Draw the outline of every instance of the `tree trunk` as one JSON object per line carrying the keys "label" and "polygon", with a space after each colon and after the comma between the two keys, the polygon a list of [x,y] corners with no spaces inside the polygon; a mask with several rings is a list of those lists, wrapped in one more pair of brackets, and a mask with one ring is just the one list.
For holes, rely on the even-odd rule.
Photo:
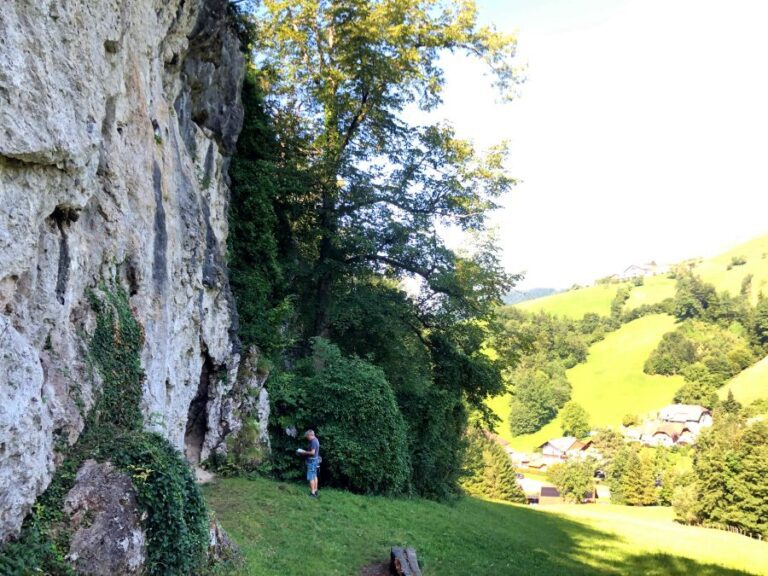
{"label": "tree trunk", "polygon": [[411,548],[391,547],[391,561],[390,568],[393,574],[400,576],[423,576],[418,563],[415,549]]}

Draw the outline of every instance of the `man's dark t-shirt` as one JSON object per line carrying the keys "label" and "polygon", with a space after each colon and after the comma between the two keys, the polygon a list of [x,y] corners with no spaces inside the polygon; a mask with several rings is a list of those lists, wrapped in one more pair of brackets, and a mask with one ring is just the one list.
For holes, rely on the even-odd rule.
{"label": "man's dark t-shirt", "polygon": [[314,455],[310,456],[312,458],[318,458],[320,455],[320,445],[319,441],[316,437],[311,440],[310,441],[308,450],[310,451],[314,450]]}

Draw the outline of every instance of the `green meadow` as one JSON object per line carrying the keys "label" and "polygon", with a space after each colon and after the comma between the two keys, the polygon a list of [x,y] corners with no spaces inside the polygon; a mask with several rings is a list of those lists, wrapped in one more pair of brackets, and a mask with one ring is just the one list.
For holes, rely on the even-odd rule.
{"label": "green meadow", "polygon": [[[619,425],[623,416],[628,413],[643,415],[654,411],[671,401],[674,393],[684,382],[680,377],[649,376],[643,373],[643,364],[665,333],[674,330],[674,319],[664,314],[645,317],[625,325],[591,347],[587,362],[568,371],[568,378],[573,387],[572,399],[581,404],[588,411],[593,426]],[[629,286],[631,290],[625,309],[629,310],[643,305],[654,304],[674,296],[676,281],[663,274],[644,278],[643,285],[619,284],[591,286],[521,303],[515,306],[527,311],[541,311],[572,318],[580,318],[588,312],[609,316],[611,302],[620,286]],[[712,258],[689,261],[694,273],[716,286],[717,290],[738,294],[746,277],[751,275],[751,299],[756,301],[760,292],[768,293],[768,235],[745,243]],[[719,391],[723,399],[731,389],[739,401],[746,404],[760,397],[768,397],[768,359],[764,359],[736,376]],[[502,421],[497,432],[519,450],[530,450],[562,432],[557,418],[535,433],[513,438],[508,429],[509,395],[490,399],[488,404]]]}
{"label": "green meadow", "polygon": [[768,398],[768,356],[757,363],[751,366],[735,376],[719,390],[719,394],[722,400],[727,397],[729,390],[733,392],[735,399],[745,405],[750,403],[759,398]]}
{"label": "green meadow", "polygon": [[580,318],[587,313],[594,313],[605,316],[609,316],[611,303],[615,296],[618,285],[598,285],[554,294],[543,298],[525,301],[515,306],[521,309],[531,312],[543,311],[550,314],[574,318]]}
{"label": "green meadow", "polygon": [[258,479],[222,479],[204,489],[209,505],[242,552],[244,563],[238,574],[253,576],[358,576],[363,566],[386,560],[391,545],[407,545],[416,547],[425,576],[510,576],[540,574],[550,576],[610,575],[681,576],[734,576],[768,574],[768,544],[726,532],[683,526],[673,522],[670,509],[624,507],[607,505],[563,505],[537,508],[506,504],[467,497],[451,504],[358,495],[332,490],[322,490],[319,500],[309,499],[303,486]]}
{"label": "green meadow", "polygon": [[[674,329],[675,321],[671,316],[658,314],[646,316],[625,325],[590,348],[587,362],[576,366],[566,373],[573,388],[572,399],[582,405],[588,412],[593,427],[618,425],[625,413],[644,414],[653,412],[671,401],[674,393],[683,383],[682,377],[649,376],[643,372],[643,364],[665,333]],[[512,437],[508,428],[508,396],[492,399],[490,406],[502,420],[497,432],[517,450],[529,451],[549,439],[562,434],[558,417],[534,434]]]}

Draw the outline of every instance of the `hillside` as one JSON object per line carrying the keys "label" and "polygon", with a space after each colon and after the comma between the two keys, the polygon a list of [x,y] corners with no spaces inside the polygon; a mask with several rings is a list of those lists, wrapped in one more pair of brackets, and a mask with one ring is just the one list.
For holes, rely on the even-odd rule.
{"label": "hillside", "polygon": [[652,305],[674,296],[675,292],[676,280],[663,275],[658,275],[643,279],[645,280],[642,286],[632,286],[630,296],[625,305],[626,309],[633,309],[643,305]]}
{"label": "hillside", "polygon": [[[652,377],[643,373],[644,362],[665,333],[674,330],[674,319],[657,315],[631,322],[591,347],[587,361],[568,371],[567,377],[573,388],[572,399],[583,405],[590,414],[592,426],[618,425],[625,414],[650,412],[671,401],[673,393],[684,381],[680,378]],[[642,285],[623,283],[593,286],[564,292],[519,304],[514,308],[530,312],[540,311],[575,320],[587,313],[609,316],[611,303],[620,287],[630,288],[630,296],[624,306],[624,311],[656,303],[675,296],[676,280],[661,274],[643,279]],[[768,235],[740,245],[717,256],[706,260],[691,260],[687,264],[706,281],[714,284],[717,290],[738,293],[746,276],[752,275],[751,294],[753,301],[768,284]],[[502,420],[498,432],[518,450],[529,450],[550,438],[561,434],[561,424],[557,418],[535,433],[512,438],[508,425],[509,395],[492,399],[488,404]],[[768,395],[768,360],[763,360],[736,376],[718,392],[723,399],[731,388],[743,404]]]}
{"label": "hillside", "polygon": [[520,309],[532,312],[542,311],[547,313],[575,318],[579,318],[589,312],[604,315],[609,315],[611,302],[615,296],[617,285],[598,285],[589,287],[576,289],[533,300],[528,300],[517,305]]}
{"label": "hillside", "polygon": [[[650,353],[657,345],[663,335],[674,328],[675,320],[668,315],[651,315],[636,320],[623,326],[590,348],[587,362],[576,366],[567,372],[567,376],[573,387],[572,398],[586,409],[594,427],[620,424],[623,415],[630,413],[641,414],[652,411],[671,401],[673,393],[684,381],[679,377],[650,376],[643,372],[643,364]],[[534,434],[512,437],[507,422],[509,397],[493,399],[491,407],[502,420],[497,431],[517,450],[530,450],[551,438],[562,434],[558,417]]]}
{"label": "hillside", "polygon": [[[755,302],[760,291],[768,292],[768,236],[762,236],[737,246],[728,251],[713,258],[704,260],[694,266],[694,272],[707,282],[714,284],[718,290],[728,291],[732,294],[738,294],[743,280],[747,275],[753,275],[752,284],[752,298]],[[745,264],[732,266],[728,269],[734,258],[743,258]]]}
{"label": "hillside", "polygon": [[727,397],[729,390],[733,391],[735,399],[745,405],[750,403],[759,398],[768,398],[768,356],[737,375],[718,391],[721,399],[725,399]]}
{"label": "hillside", "polygon": [[[768,293],[768,234],[736,246],[721,254],[701,261],[692,260],[693,271],[707,282],[714,284],[719,291],[728,291],[732,294],[739,294],[743,278],[753,274],[751,295],[754,303],[761,289]],[[611,284],[590,286],[524,302],[518,305],[521,309],[529,311],[541,311],[575,318],[579,318],[589,312],[605,315],[609,314],[611,301],[620,286],[630,284]],[[662,275],[645,278],[642,286],[632,287],[631,294],[626,306],[631,309],[643,304],[654,304],[674,295],[675,281]],[[731,265],[734,258],[743,259],[746,263],[739,265]]]}
{"label": "hillside", "polygon": [[486,501],[467,497],[451,505],[422,500],[397,500],[324,490],[319,500],[310,500],[300,486],[262,480],[230,479],[206,487],[206,495],[219,520],[240,547],[246,561],[241,573],[251,576],[304,576],[311,574],[350,576],[359,574],[363,566],[386,559],[392,544],[406,544],[416,547],[426,576],[496,576],[538,574],[571,576],[613,574],[733,576],[751,574],[768,574],[768,546],[761,542],[725,532],[683,526],[672,522],[672,510],[655,508],[635,509],[611,505],[589,506],[566,505],[532,508]]}

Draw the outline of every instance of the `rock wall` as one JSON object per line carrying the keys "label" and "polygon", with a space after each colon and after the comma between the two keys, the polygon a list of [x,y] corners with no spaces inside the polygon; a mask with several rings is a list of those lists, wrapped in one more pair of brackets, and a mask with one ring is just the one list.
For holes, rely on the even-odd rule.
{"label": "rock wall", "polygon": [[237,425],[227,396],[237,373],[236,314],[224,264],[227,230],[227,165],[243,120],[239,97],[245,61],[226,22],[227,0],[14,0],[0,9],[0,399],[0,542],[17,533],[36,496],[46,488],[66,446],[75,443],[100,383],[87,359],[87,342],[95,321],[87,296],[89,287],[120,284],[129,294],[132,307],[146,334],[142,360],[146,375],[142,406],[147,426],[161,433],[195,461],[222,447],[223,437]]}

